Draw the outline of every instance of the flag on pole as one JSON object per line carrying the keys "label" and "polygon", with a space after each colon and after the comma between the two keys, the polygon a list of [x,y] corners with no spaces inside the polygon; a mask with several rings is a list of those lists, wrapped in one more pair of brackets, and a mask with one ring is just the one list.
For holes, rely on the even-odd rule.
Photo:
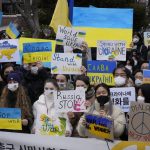
{"label": "flag on pole", "polygon": [[12,22],[11,21],[9,25],[6,29],[6,33],[10,38],[15,39],[20,35],[20,33]]}
{"label": "flag on pole", "polygon": [[55,33],[57,33],[58,25],[62,25],[64,26],[71,27],[71,24],[69,18],[69,11],[68,4],[67,0],[58,0],[56,5],[52,19],[50,25],[54,29]]}

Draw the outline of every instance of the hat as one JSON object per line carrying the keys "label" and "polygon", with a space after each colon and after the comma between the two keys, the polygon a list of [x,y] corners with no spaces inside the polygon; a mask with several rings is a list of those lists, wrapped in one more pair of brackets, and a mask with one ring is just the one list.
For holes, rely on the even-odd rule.
{"label": "hat", "polygon": [[12,80],[17,81],[19,84],[21,81],[21,79],[19,73],[15,72],[12,72],[8,75],[7,80],[8,82]]}
{"label": "hat", "polygon": [[86,95],[86,100],[88,100],[92,98],[95,94],[95,92],[94,88],[89,88],[91,89],[87,90]]}

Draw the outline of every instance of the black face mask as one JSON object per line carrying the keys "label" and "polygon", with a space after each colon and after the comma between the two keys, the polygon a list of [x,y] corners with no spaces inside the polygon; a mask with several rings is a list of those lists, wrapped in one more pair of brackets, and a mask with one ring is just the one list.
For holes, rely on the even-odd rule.
{"label": "black face mask", "polygon": [[104,106],[109,100],[109,97],[107,96],[99,96],[98,95],[97,100],[100,105],[100,106]]}

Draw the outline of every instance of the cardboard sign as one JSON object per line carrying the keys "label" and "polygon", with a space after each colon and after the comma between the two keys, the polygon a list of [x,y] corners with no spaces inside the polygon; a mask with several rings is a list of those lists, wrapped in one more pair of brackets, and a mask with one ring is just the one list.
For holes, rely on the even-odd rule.
{"label": "cardboard sign", "polygon": [[102,83],[106,83],[108,85],[113,86],[114,84],[114,80],[112,72],[113,72],[113,71],[116,67],[116,62],[114,61],[87,61],[87,75],[90,79],[91,84]]}
{"label": "cardboard sign", "polygon": [[84,104],[85,104],[85,90],[80,88],[81,89],[76,90],[60,91],[56,91],[54,94],[55,104],[55,108],[57,112],[85,112],[86,108]]}
{"label": "cardboard sign", "polygon": [[150,70],[143,70],[143,83],[145,84],[149,84],[150,82]]}
{"label": "cardboard sign", "polygon": [[19,49],[18,45],[19,46],[18,40],[12,39],[8,39],[10,40],[0,40],[0,62],[15,62],[20,61]]}
{"label": "cardboard sign", "polygon": [[80,69],[82,65],[82,54],[74,54],[68,53],[66,56],[66,53],[54,53],[52,56],[51,72],[53,74],[74,74],[72,75],[77,74],[81,74],[81,70]]}
{"label": "cardboard sign", "polygon": [[84,36],[85,38],[86,33],[82,31],[76,30],[70,27],[67,27],[60,25],[59,24],[57,33],[56,38],[56,43],[59,45],[64,45],[69,46],[73,48],[77,48],[80,49],[81,47],[82,42],[84,41]]}
{"label": "cardboard sign", "polygon": [[145,46],[148,46],[146,47],[150,46],[150,32],[144,32],[144,42]]}
{"label": "cardboard sign", "polygon": [[111,98],[112,101],[114,105],[118,106],[125,112],[129,112],[130,107],[130,103],[133,101],[136,101],[135,90],[135,88],[133,87],[125,87],[123,88],[110,88]]}
{"label": "cardboard sign", "polygon": [[22,130],[21,114],[21,110],[18,108],[0,108],[0,129],[4,129],[17,130]]}
{"label": "cardboard sign", "polygon": [[122,61],[126,61],[126,41],[112,41],[106,40],[108,41],[97,41],[97,60],[113,60]]}
{"label": "cardboard sign", "polygon": [[105,139],[112,140],[114,139],[113,130],[113,121],[112,119],[100,116],[93,115],[89,114],[86,114],[85,119],[86,117],[86,127],[89,134],[91,137],[95,136],[93,137]]}
{"label": "cardboard sign", "polygon": [[59,136],[61,136],[65,135],[66,127],[66,119],[64,118],[51,118],[44,114],[41,114],[37,120],[36,125],[36,134],[43,135]]}
{"label": "cardboard sign", "polygon": [[132,102],[131,104],[129,118],[129,122],[128,139],[131,141],[144,141],[148,142],[149,141],[150,143],[150,104],[144,103]]}

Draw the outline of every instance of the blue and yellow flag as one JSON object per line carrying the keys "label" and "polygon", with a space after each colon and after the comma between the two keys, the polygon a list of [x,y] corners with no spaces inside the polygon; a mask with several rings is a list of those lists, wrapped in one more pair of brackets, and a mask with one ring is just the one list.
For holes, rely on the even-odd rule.
{"label": "blue and yellow flag", "polygon": [[7,28],[6,29],[6,33],[10,38],[15,39],[20,35],[20,33],[12,22],[11,22]]}
{"label": "blue and yellow flag", "polygon": [[77,29],[78,29],[82,30],[86,32],[86,37],[85,39],[90,47],[96,47],[97,43],[97,40],[124,40],[127,42],[127,46],[128,48],[132,40],[132,36],[133,18],[133,9],[120,9],[100,8],[90,8],[74,7],[73,12],[73,26]]}
{"label": "blue and yellow flag", "polygon": [[57,4],[56,5],[55,9],[50,25],[54,29],[55,33],[57,33],[58,25],[62,25],[64,26],[71,27],[71,24],[69,18],[69,11],[68,4],[67,0],[58,0]]}

